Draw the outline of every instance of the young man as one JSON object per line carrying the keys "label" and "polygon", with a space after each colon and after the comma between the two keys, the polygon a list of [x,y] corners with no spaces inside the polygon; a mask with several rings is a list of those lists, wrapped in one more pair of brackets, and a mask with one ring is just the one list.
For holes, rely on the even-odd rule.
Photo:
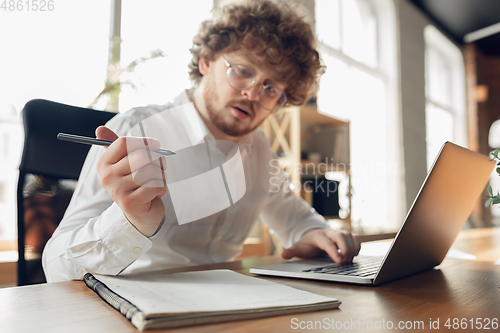
{"label": "young man", "polygon": [[[273,156],[263,132],[257,128],[269,115],[287,104],[303,105],[317,83],[322,67],[310,26],[285,3],[254,0],[228,5],[215,12],[213,19],[203,23],[193,41],[191,71],[194,88],[179,95],[172,104],[137,108],[113,118],[107,125],[96,130],[98,139],[114,141],[108,148],[92,147],[82,170],[77,188],[63,220],[45,247],[42,260],[48,282],[82,278],[85,272],[114,275],[158,270],[178,266],[220,262],[234,258],[241,252],[242,244],[258,217],[271,228],[285,247],[283,258],[315,256],[325,252],[337,262],[350,262],[361,248],[357,237],[349,233],[330,230],[322,217],[289,190],[288,180],[281,173],[278,191],[271,183]],[[177,187],[169,182],[169,174],[164,170],[190,168],[190,163],[180,163],[181,155],[167,158],[153,152],[161,147],[180,151],[187,147],[224,141],[236,143],[243,168],[244,193],[227,208],[214,211],[188,223],[181,222],[181,206],[190,214],[202,208],[189,200],[177,201]],[[217,205],[217,192],[201,181],[196,191],[205,191],[205,197]],[[145,126],[149,136],[156,139],[145,139]]]}

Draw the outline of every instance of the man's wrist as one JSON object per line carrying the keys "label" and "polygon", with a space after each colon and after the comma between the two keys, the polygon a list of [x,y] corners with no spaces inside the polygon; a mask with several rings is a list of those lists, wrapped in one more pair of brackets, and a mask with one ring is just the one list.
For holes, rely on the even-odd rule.
{"label": "man's wrist", "polygon": [[155,235],[161,228],[164,222],[165,218],[165,216],[163,216],[163,217],[159,224],[157,225],[146,224],[131,218],[124,212],[123,213],[123,214],[127,221],[139,232],[146,237],[150,238],[151,237]]}
{"label": "man's wrist", "polygon": [[301,237],[302,238],[308,234],[310,234],[312,232],[320,230],[325,230],[325,228],[315,228],[317,227],[309,229],[305,231],[304,231]]}

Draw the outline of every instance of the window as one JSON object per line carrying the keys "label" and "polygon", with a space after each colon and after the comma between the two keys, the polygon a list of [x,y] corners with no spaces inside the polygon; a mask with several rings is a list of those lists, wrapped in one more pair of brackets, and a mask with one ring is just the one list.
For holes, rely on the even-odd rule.
{"label": "window", "polygon": [[319,51],[328,69],[321,80],[318,96],[318,106],[319,112],[350,121],[350,151],[352,194],[352,206],[351,219],[355,231],[362,232],[389,230],[395,230],[402,221],[401,207],[403,203],[401,199],[399,153],[402,148],[399,143],[398,132],[399,117],[397,112],[397,73],[395,33],[396,29],[394,8],[391,1],[377,0],[315,0],[316,32],[319,42]]}
{"label": "window", "polygon": [[149,55],[152,50],[162,50],[166,57],[151,60],[137,67],[135,71],[129,74],[125,79],[134,83],[135,89],[128,85],[124,86],[120,98],[120,111],[125,111],[133,107],[151,104],[164,104],[174,99],[182,90],[191,87],[187,67],[191,57],[189,50],[192,45],[192,39],[196,34],[201,22],[207,18],[213,6],[213,1],[202,0],[180,1],[149,0],[145,1],[123,0],[122,7],[122,34],[121,65],[125,66],[136,59]]}
{"label": "window", "polygon": [[464,64],[461,52],[458,48],[433,26],[429,25],[425,29],[426,55],[425,53],[426,81],[426,129],[427,165],[429,170],[442,145],[447,141],[451,141],[467,147],[465,88]]}
{"label": "window", "polygon": [[[0,22],[0,45],[1,49],[0,74],[0,210],[2,214],[0,221],[0,239],[14,239],[16,235],[16,199],[17,171],[21,155],[23,134],[20,113],[24,105],[31,99],[41,98],[83,107],[88,107],[103,89],[107,70],[109,45],[110,1],[89,0],[78,2],[55,2],[53,11],[38,12],[28,11],[3,13]],[[125,67],[134,60],[149,56],[151,51],[162,50],[167,56],[144,62],[132,72],[123,75],[122,80],[134,84],[122,86],[119,111],[125,111],[133,107],[149,104],[164,104],[190,85],[187,66],[190,58],[189,49],[200,22],[208,15],[212,7],[213,1],[197,0],[171,2],[158,0],[138,1],[122,0],[122,25],[121,66]],[[104,108],[104,98],[95,105],[95,109]]]}
{"label": "window", "polygon": [[0,65],[0,127],[0,210],[2,214],[0,220],[0,239],[13,239],[17,236],[16,225],[16,197],[17,171],[21,155],[23,134],[20,113],[24,105],[31,99],[40,98],[86,107],[100,91],[105,79],[108,49],[109,11],[109,3],[98,0],[89,0],[84,2],[71,2],[55,1],[54,11],[36,12],[32,11],[2,12],[0,22],[0,48],[2,49]]}

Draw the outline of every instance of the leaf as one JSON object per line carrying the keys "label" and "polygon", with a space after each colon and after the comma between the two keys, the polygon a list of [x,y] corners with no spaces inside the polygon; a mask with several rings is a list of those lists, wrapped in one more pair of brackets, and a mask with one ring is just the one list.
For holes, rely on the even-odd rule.
{"label": "leaf", "polygon": [[500,173],[500,167],[498,167],[497,169],[496,167],[496,171],[499,175]]}
{"label": "leaf", "polygon": [[499,151],[500,149],[497,149],[489,153],[493,156],[490,160],[491,161],[493,161],[495,159],[500,159],[498,156]]}
{"label": "leaf", "polygon": [[500,196],[496,195],[498,196],[496,196],[492,198],[491,197],[492,203],[493,204],[499,204],[500,202]]}
{"label": "leaf", "polygon": [[489,186],[487,188],[488,193],[492,196],[493,195],[492,188],[493,187]]}
{"label": "leaf", "polygon": [[491,198],[489,199],[485,202],[485,207],[489,207],[491,204],[493,200]]}

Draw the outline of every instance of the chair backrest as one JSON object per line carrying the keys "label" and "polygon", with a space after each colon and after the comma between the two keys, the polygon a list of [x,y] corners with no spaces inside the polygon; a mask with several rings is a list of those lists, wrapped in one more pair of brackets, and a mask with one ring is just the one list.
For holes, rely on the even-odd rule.
{"label": "chair backrest", "polygon": [[45,282],[45,278],[41,264],[41,254],[46,243],[59,223],[69,203],[82,167],[90,146],[82,144],[61,141],[56,138],[59,132],[94,137],[95,129],[113,117],[115,113],[71,106],[40,99],[28,101],[22,112],[24,131],[24,145],[22,157],[19,169],[19,178],[17,192],[18,224],[18,249],[19,253],[18,268],[18,285],[32,284]]}

